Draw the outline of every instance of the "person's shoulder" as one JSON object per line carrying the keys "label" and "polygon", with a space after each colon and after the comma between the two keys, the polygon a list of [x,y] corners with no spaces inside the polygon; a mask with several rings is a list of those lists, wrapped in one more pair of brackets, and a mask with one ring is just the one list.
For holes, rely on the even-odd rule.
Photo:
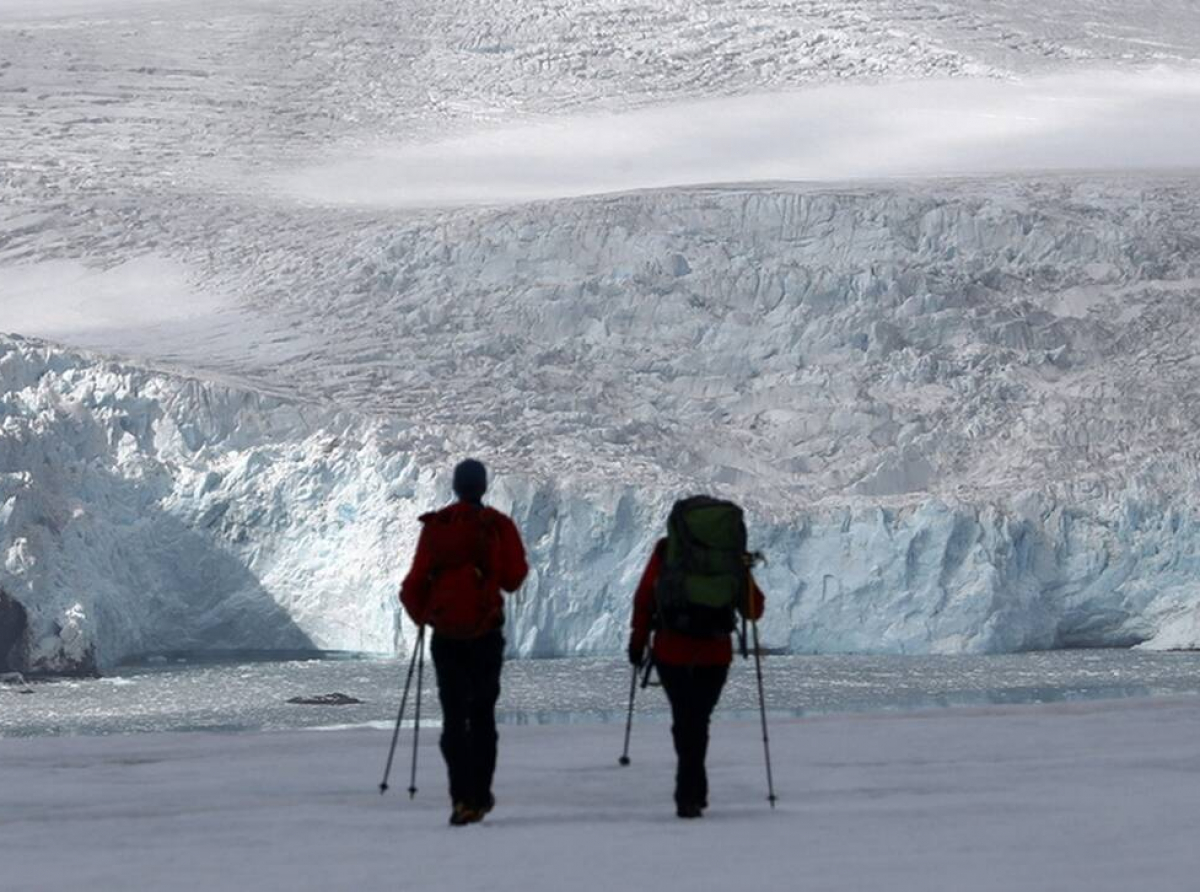
{"label": "person's shoulder", "polygon": [[418,519],[422,524],[426,524],[437,519],[450,517],[457,505],[451,504],[439,509],[421,514]]}
{"label": "person's shoulder", "polygon": [[486,517],[495,524],[516,530],[516,525],[510,516],[499,510],[489,506],[485,506],[483,510]]}

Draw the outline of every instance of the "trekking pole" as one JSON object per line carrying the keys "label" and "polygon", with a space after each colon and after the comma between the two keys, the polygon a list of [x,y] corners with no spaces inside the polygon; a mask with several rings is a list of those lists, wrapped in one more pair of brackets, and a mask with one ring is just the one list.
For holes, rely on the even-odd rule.
{"label": "trekking pole", "polygon": [[640,666],[633,666],[632,670],[624,744],[623,753],[619,760],[619,765],[626,768],[630,763],[629,753],[634,707],[634,703]]}
{"label": "trekking pole", "polygon": [[768,800],[773,810],[776,805],[777,798],[774,791],[770,753],[768,727],[765,706],[764,686],[761,662],[761,650],[756,620],[750,622],[752,631],[758,692],[759,697],[768,790]]}
{"label": "trekking pole", "polygon": [[425,650],[425,629],[423,625],[419,634],[418,647],[420,655],[418,661],[414,732],[410,784],[408,791],[412,800],[417,792],[416,782],[419,734],[420,728],[421,705],[423,681],[423,674]]}
{"label": "trekking pole", "polygon": [[381,795],[385,794],[389,788],[388,781],[393,762],[402,720],[409,694],[411,684],[416,667],[419,645],[423,640],[425,627],[421,626],[418,635],[417,643],[414,647],[407,674],[403,694],[396,721],[383,779],[380,785],[380,791]]}

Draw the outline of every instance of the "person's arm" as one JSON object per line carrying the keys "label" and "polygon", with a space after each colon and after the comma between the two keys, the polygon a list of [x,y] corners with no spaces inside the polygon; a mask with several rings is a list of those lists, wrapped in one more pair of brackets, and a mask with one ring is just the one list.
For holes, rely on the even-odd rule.
{"label": "person's arm", "polygon": [[528,565],[525,550],[519,532],[510,518],[504,518],[501,527],[501,558],[499,570],[499,584],[505,592],[514,592],[521,586],[528,574]]}
{"label": "person's arm", "polygon": [[412,565],[401,586],[400,593],[401,603],[412,620],[419,625],[424,624],[429,593],[430,575],[432,563],[428,540],[428,528],[423,525]]}
{"label": "person's arm", "polygon": [[635,593],[628,649],[631,662],[640,663],[651,633],[654,609],[655,590],[661,565],[660,548],[656,546],[645,568]]}

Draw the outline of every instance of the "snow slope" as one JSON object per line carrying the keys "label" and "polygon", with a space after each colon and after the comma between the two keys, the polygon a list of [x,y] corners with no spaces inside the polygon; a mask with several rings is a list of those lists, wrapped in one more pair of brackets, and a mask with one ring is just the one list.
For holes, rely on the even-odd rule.
{"label": "snow slope", "polygon": [[1199,864],[1193,837],[1200,812],[1195,750],[1200,718],[1194,699],[823,718],[775,723],[772,727],[779,808],[768,810],[757,724],[718,722],[709,756],[713,807],[699,822],[680,822],[672,813],[670,789],[673,766],[667,724],[644,722],[634,728],[631,767],[619,769],[620,730],[609,725],[502,728],[495,811],[481,826],[452,831],[435,734],[422,734],[417,798],[409,802],[403,770],[386,798],[376,791],[389,739],[387,731],[357,731],[0,740],[0,789],[4,790],[6,846],[22,855],[5,865],[8,892],[44,891],[58,872],[100,892],[123,892],[133,886],[204,892],[398,887],[415,892],[484,885],[499,892],[676,888],[682,871],[696,889],[767,888],[859,892],[864,889],[1095,892],[1191,888]]}
{"label": "snow slope", "polygon": [[[988,651],[1079,644],[1200,645],[1194,550],[1197,436],[1198,186],[1190,162],[1193,102],[1200,23],[1191,4],[1038,4],[810,3],[650,4],[547,2],[158,4],[104,2],[92,8],[16,5],[0,15],[0,330],[60,342],[0,341],[3,586],[34,618],[24,661],[59,671],[160,648],[308,646],[388,651],[398,643],[392,592],[412,541],[414,516],[444,499],[448,466],[476,452],[499,472],[498,504],[518,516],[538,568],[512,618],[513,648],[520,654],[587,653],[618,648],[628,594],[673,497],[698,488],[726,493],[752,508],[756,541],[770,550],[768,641],[797,650]],[[1022,78],[1011,90],[1055,101],[1062,84],[1083,84],[1101,65],[1124,103],[1149,84],[1170,84],[1170,98],[1130,121],[1077,85],[1062,119],[1088,123],[1055,144],[1054,115],[1041,113],[1032,149],[1003,101],[1002,145],[971,131],[993,171],[1020,168],[1088,138],[1118,133],[1116,171],[879,182],[868,151],[853,183],[702,185],[472,209],[355,207],[292,188],[298,171],[327,187],[328,165],[389,144],[404,158],[556,121],[570,129],[602,112],[649,131],[716,98],[764,108],[763,90],[888,81],[871,102],[920,92],[896,80],[960,78],[963,96],[1006,95],[1010,87],[966,80]],[[781,116],[815,101],[811,93],[774,102]],[[793,122],[769,121],[765,132],[804,138]],[[836,123],[840,93],[827,94],[825,127]],[[908,123],[891,133],[897,146],[921,129]],[[570,166],[552,151],[551,180]],[[563,195],[586,191],[572,172]],[[78,350],[123,356],[116,366]]]}
{"label": "snow slope", "polygon": [[674,102],[630,111],[542,116],[510,126],[483,126],[446,138],[414,143],[383,141],[363,147],[358,140],[330,151],[328,160],[271,178],[284,193],[323,204],[378,208],[411,208],[510,203],[706,183],[781,181],[835,181],[869,178],[1128,170],[1196,169],[1200,162],[1200,68],[1143,70],[1089,70],[1019,79],[944,78],[868,85],[842,84],[792,91]]}

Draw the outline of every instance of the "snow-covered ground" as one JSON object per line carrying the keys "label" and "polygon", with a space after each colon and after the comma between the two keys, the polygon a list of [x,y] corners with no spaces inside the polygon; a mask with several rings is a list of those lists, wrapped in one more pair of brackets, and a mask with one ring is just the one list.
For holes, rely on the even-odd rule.
{"label": "snow-covered ground", "polygon": [[672,761],[666,723],[644,722],[634,728],[631,768],[617,768],[622,731],[618,725],[503,729],[495,811],[482,826],[451,830],[435,733],[422,734],[418,797],[406,799],[408,734],[404,734],[391,794],[376,791],[390,734],[374,731],[0,740],[0,791],[5,892],[41,892],[66,882],[102,892],[146,888],[219,892],[396,888],[417,891],[467,888],[517,892],[634,889],[781,889],[1009,892],[1014,889],[1103,892],[1192,889],[1200,862],[1194,839],[1200,821],[1200,708],[1193,699],[823,718],[778,722],[771,728],[779,809],[768,809],[757,723],[718,723],[710,759],[712,809],[699,823],[676,820],[670,801]]}
{"label": "snow-covered ground", "polygon": [[[618,649],[629,590],[673,497],[700,488],[728,494],[752,508],[755,542],[769,551],[770,643],[797,651],[980,652],[1073,645],[1200,645],[1196,552],[1197,356],[1200,9],[1188,2],[916,2],[604,2],[491,0],[381,2],[71,0],[0,8],[0,330],[55,343],[0,340],[0,584],[32,617],[21,662],[50,669],[114,661],[143,650],[225,646],[388,650],[398,645],[393,590],[411,545],[413,517],[442,500],[452,461],[476,452],[498,471],[497,503],[517,514],[537,566],[512,631],[519,654],[594,653]],[[79,350],[122,356],[117,367]]]}

